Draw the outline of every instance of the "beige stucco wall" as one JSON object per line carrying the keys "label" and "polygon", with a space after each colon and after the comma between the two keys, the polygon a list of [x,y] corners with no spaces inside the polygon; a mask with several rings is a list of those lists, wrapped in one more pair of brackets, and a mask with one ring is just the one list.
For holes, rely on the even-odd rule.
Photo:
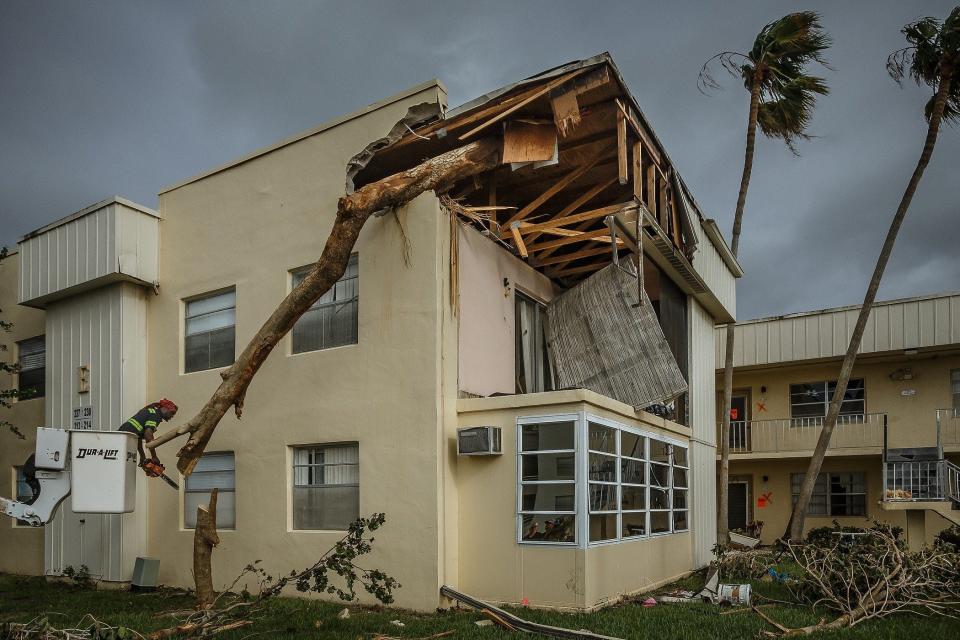
{"label": "beige stucco wall", "polygon": [[[227,414],[207,450],[236,452],[237,528],[221,532],[222,542],[214,556],[215,587],[228,583],[248,563],[259,558],[273,574],[311,565],[343,533],[291,530],[290,485],[290,445],[359,441],[361,515],[384,511],[388,521],[365,565],[383,569],[404,584],[397,594],[397,605],[421,609],[437,607],[444,553],[438,529],[443,515],[439,491],[443,363],[441,322],[442,286],[450,263],[444,247],[448,224],[433,195],[423,195],[398,213],[410,246],[410,264],[404,264],[403,235],[394,216],[370,219],[357,244],[360,277],[359,338],[357,345],[290,356],[289,336],[279,345],[248,390],[242,422]],[[237,353],[289,289],[289,271],[316,260],[331,227],[337,199],[343,192],[344,168],[348,158],[388,130],[412,104],[439,99],[439,87],[433,87],[338,126],[161,195],[162,237],[160,292],[150,303],[148,397],[169,396],[181,406],[180,418],[192,417],[220,382],[217,370],[182,374],[183,298],[231,286],[237,287]],[[160,482],[151,487],[148,551],[161,560],[161,582],[185,586],[191,584],[191,532],[182,528],[182,497]],[[161,457],[172,463],[176,443],[162,448]]]}
{"label": "beige stucco wall", "polygon": [[459,589],[477,597],[500,603],[520,603],[525,599],[533,606],[583,609],[596,606],[625,594],[642,590],[689,571],[692,565],[690,533],[682,533],[585,548],[517,543],[517,487],[516,425],[518,417],[575,414],[582,411],[685,441],[689,440],[689,429],[585,390],[572,390],[506,397],[459,400],[460,424],[464,426],[488,425],[501,427],[503,455],[460,458],[455,472],[460,495],[459,524],[460,564]]}
{"label": "beige stucco wall", "polygon": [[[730,474],[732,480],[743,478],[749,482],[749,495],[751,507],[747,517],[764,522],[761,539],[763,543],[771,544],[784,533],[792,510],[790,478],[792,473],[805,473],[809,459],[779,459],[777,460],[731,461]],[[879,504],[883,490],[881,457],[875,456],[829,457],[824,461],[823,472],[865,472],[867,494],[866,498],[867,516],[818,516],[808,515],[805,521],[805,532],[813,528],[832,525],[834,519],[845,526],[869,527],[875,519],[902,527],[906,527],[906,516],[904,511],[884,511]],[[930,544],[937,533],[951,524],[936,514],[929,511],[926,516],[926,542]],[[758,496],[768,496],[767,506],[758,507]]]}
{"label": "beige stucco wall", "polygon": [[474,228],[458,224],[459,303],[460,307],[459,388],[471,395],[486,396],[496,393],[514,393],[516,389],[515,366],[515,293],[519,291],[543,303],[549,302],[555,295],[555,288],[549,279],[490,239],[483,236]]}
{"label": "beige stucco wall", "polygon": [[[15,494],[15,466],[20,466],[35,449],[35,428],[44,424],[44,398],[35,398],[14,402],[10,408],[0,408],[0,420],[8,421],[18,428],[26,438],[22,440],[6,429],[0,431],[0,495],[12,498]],[[0,319],[14,324],[11,330],[0,335],[0,344],[6,345],[7,351],[0,351],[0,360],[13,363],[17,357],[16,341],[45,334],[44,312],[17,305],[19,280],[19,253],[13,253],[0,263]],[[43,575],[44,529],[17,526],[12,519],[4,517],[0,522],[0,549],[8,551],[0,555],[0,572],[36,575]],[[16,387],[15,376],[0,373],[0,390]]]}
{"label": "beige stucco wall", "polygon": [[[856,363],[852,377],[865,379],[866,412],[871,413],[887,413],[889,428],[889,447],[935,446],[936,442],[936,410],[951,407],[950,370],[960,368],[960,353],[954,350],[937,353],[923,353],[913,356],[881,357],[860,357]],[[749,371],[734,371],[734,389],[750,389],[752,400],[751,418],[756,420],[790,418],[789,384],[836,379],[839,372],[839,362],[771,368]],[[913,380],[891,380],[890,373],[907,367],[913,371]],[[765,411],[757,411],[757,404],[761,399],[761,386],[765,386]],[[901,395],[904,390],[914,390],[914,395]],[[954,444],[960,446],[960,432]],[[723,387],[718,375],[718,389]]]}

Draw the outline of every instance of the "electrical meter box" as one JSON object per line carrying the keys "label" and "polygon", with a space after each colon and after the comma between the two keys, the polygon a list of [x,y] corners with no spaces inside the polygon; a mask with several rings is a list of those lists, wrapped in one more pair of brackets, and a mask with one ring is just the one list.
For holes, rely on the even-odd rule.
{"label": "electrical meter box", "polygon": [[72,510],[78,513],[131,513],[135,507],[137,467],[137,436],[125,432],[85,431],[70,430],[71,462]]}
{"label": "electrical meter box", "polygon": [[37,429],[35,453],[35,465],[38,469],[53,470],[63,470],[66,464],[68,449],[69,434],[66,430],[41,427]]}

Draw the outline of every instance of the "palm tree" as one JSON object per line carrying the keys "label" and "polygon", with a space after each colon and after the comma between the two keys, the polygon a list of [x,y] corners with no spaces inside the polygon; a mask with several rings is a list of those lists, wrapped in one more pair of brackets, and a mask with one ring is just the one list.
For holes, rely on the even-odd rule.
{"label": "palm tree", "polygon": [[790,539],[801,539],[807,508],[833,432],[869,315],[888,260],[912,199],[932,155],[942,120],[949,122],[960,120],[960,6],[957,6],[944,22],[928,17],[907,25],[902,30],[909,45],[890,54],[886,68],[899,85],[907,75],[920,84],[927,84],[935,93],[925,105],[925,116],[929,124],[922,152],[891,223],[866,292],[842,365],[840,374],[818,442],[807,471],[787,531]]}
{"label": "palm tree", "polygon": [[[734,216],[731,249],[735,258],[738,253],[745,202],[751,176],[757,127],[767,137],[781,140],[796,154],[795,141],[810,138],[806,133],[818,95],[826,95],[829,91],[823,78],[806,74],[810,63],[827,64],[821,54],[830,46],[830,39],[821,27],[819,14],[807,11],[789,14],[766,25],[757,36],[749,53],[726,51],[712,57],[702,66],[698,84],[702,90],[719,88],[719,84],[710,73],[711,64],[717,62],[732,75],[741,78],[750,96],[745,155],[740,188]],[[724,379],[723,414],[720,437],[721,456],[717,529],[719,542],[727,542],[730,413],[732,397],[732,369],[734,338],[734,326],[732,322],[727,326]]]}

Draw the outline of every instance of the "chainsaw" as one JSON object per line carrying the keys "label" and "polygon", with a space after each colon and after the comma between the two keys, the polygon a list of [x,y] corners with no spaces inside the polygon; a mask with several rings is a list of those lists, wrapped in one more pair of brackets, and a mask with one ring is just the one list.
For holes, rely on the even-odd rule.
{"label": "chainsaw", "polygon": [[177,483],[164,473],[165,467],[158,463],[148,460],[141,464],[141,466],[149,476],[150,475],[161,478],[170,486],[175,489],[179,490],[179,487]]}

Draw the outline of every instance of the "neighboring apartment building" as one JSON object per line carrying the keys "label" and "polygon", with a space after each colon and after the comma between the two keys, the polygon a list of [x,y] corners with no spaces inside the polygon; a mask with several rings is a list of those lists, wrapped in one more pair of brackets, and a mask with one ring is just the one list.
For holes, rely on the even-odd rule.
{"label": "neighboring apartment building", "polygon": [[[510,138],[513,126],[563,122],[566,134],[549,142],[554,158],[534,166],[520,161],[459,182],[448,192],[460,202],[453,214],[429,191],[394,213],[368,220],[346,273],[281,342],[249,387],[241,421],[227,414],[191,477],[181,478],[181,491],[140,477],[136,512],[122,515],[74,514],[67,503],[44,532],[3,524],[0,544],[30,550],[0,558],[0,570],[53,575],[83,563],[105,581],[128,581],[136,556],[159,557],[162,583],[189,586],[195,509],[218,486],[221,540],[212,561],[217,585],[227,584],[247,563],[260,558],[270,572],[309,566],[357,516],[384,511],[388,519],[365,565],[382,569],[401,581],[397,604],[427,611],[443,603],[437,589],[445,583],[487,600],[584,609],[672,579],[707,563],[716,537],[714,326],[734,319],[737,265],[712,221],[703,217],[607,55],[556,68],[448,112],[443,86],[432,81],[162,191],[158,212],[119,198],[104,201],[27,235],[3,270],[1,306],[16,312],[16,340],[46,335],[46,396],[17,403],[15,417],[25,432],[39,424],[113,429],[147,402],[168,396],[181,406],[174,426],[194,415],[220,382],[220,374],[317,257],[331,228],[347,165],[357,186],[416,164],[492,117],[498,121],[486,133]],[[656,349],[682,372],[685,392],[658,403],[662,418],[584,386],[557,390],[545,346],[545,322],[555,298],[613,262],[628,264],[642,248],[645,301],[636,312],[641,346]],[[499,426],[503,452],[486,456],[458,456],[458,427]],[[31,443],[0,451],[11,482]],[[172,470],[176,441],[159,450]],[[500,238],[490,220],[517,232]],[[426,110],[434,115],[415,123],[409,114]]]}
{"label": "neighboring apartment building", "polygon": [[[960,461],[960,293],[948,293],[875,303],[871,313],[841,412],[809,509],[806,529],[829,525],[835,520],[845,525],[864,526],[876,519],[904,527],[912,547],[930,541],[944,527],[960,522],[960,475],[955,465]],[[745,530],[753,520],[762,522],[762,541],[771,542],[783,534],[819,433],[860,307],[852,306],[740,322],[736,324],[728,525]],[[716,340],[717,386],[722,385],[723,339]]]}

